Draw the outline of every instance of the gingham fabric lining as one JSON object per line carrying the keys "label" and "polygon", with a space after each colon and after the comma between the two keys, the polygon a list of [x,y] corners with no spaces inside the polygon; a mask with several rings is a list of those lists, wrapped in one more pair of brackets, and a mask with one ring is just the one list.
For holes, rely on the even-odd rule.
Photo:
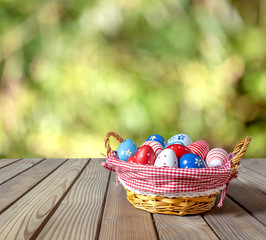
{"label": "gingham fabric lining", "polygon": [[[226,195],[229,183],[232,178],[231,175],[231,160],[229,159],[225,166],[219,167],[196,169],[185,169],[166,167],[156,167],[148,165],[129,163],[119,160],[115,151],[113,151],[102,164],[106,169],[116,172],[118,177],[127,187],[136,191],[145,192],[156,195],[171,195],[189,193],[198,194],[209,191],[214,191],[217,189],[223,189],[220,202],[217,206],[222,206],[222,202]],[[233,176],[233,178],[237,177],[237,174]]]}
{"label": "gingham fabric lining", "polygon": [[128,186],[118,177],[118,181],[123,185],[123,187],[134,193],[142,195],[150,196],[155,197],[153,196],[158,196],[171,198],[184,197],[197,197],[209,195],[216,193],[225,189],[226,185],[223,186],[223,187],[216,189],[214,189],[202,192],[189,192],[171,193],[166,194],[168,193],[155,194],[151,192],[147,192],[141,191],[136,190]]}

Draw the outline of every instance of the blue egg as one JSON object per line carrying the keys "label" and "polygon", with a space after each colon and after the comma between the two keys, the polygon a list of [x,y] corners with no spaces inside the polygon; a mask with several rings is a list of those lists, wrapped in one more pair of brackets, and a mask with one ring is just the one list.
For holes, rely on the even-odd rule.
{"label": "blue egg", "polygon": [[120,144],[117,150],[118,158],[123,161],[127,161],[129,157],[134,156],[138,149],[134,141],[130,139],[126,139]]}
{"label": "blue egg", "polygon": [[156,141],[162,144],[163,147],[165,147],[165,141],[163,137],[157,134],[155,134],[151,135],[150,137],[148,137],[146,141]]}
{"label": "blue egg", "polygon": [[205,162],[197,155],[192,153],[189,153],[182,156],[179,161],[179,167],[182,168],[205,168],[206,166]]}

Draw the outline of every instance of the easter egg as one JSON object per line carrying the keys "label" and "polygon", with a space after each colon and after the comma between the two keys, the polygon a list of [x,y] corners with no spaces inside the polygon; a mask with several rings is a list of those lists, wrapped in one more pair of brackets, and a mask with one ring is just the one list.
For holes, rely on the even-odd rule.
{"label": "easter egg", "polygon": [[178,160],[174,151],[170,149],[164,149],[158,156],[155,161],[154,166],[159,167],[178,167]]}
{"label": "easter egg", "polygon": [[206,158],[207,154],[209,151],[209,145],[206,141],[202,140],[198,140],[200,141],[196,141],[190,144],[188,147],[192,152],[199,156],[204,160]]}
{"label": "easter egg", "polygon": [[136,163],[152,165],[154,165],[155,160],[156,158],[155,153],[152,148],[152,147],[148,145],[143,145],[145,146],[141,146],[137,151],[133,159],[133,162]]}
{"label": "easter egg", "polygon": [[[176,144],[182,145],[185,146],[184,143],[181,142],[175,143]],[[165,146],[166,149],[168,146],[173,145],[171,143],[170,144],[167,144]],[[174,143],[173,143],[174,144]]]}
{"label": "easter egg", "polygon": [[164,148],[161,144],[162,143],[160,143],[156,141],[148,141],[144,142],[141,146],[148,145],[152,147],[155,153],[156,157],[161,153]]}
{"label": "easter egg", "polygon": [[193,153],[190,153],[183,155],[179,161],[179,167],[182,168],[205,168],[206,166],[205,162],[197,155]]}
{"label": "easter egg", "polygon": [[135,158],[137,157],[134,155],[130,157],[129,157],[127,161],[127,163],[133,163]]}
{"label": "easter egg", "polygon": [[185,146],[178,144],[172,144],[166,147],[168,148],[165,149],[170,149],[174,151],[176,155],[177,159],[180,159],[183,155],[188,153],[192,153],[192,151]]}
{"label": "easter egg", "polygon": [[223,166],[224,165],[222,161],[219,159],[214,159],[216,158],[213,159],[209,162],[207,164],[208,167],[212,167]]}
{"label": "easter egg", "polygon": [[157,134],[152,134],[154,135],[149,136],[146,141],[156,141],[160,143],[164,148],[165,146],[165,141],[163,137]]}
{"label": "easter egg", "polygon": [[215,148],[211,150],[210,150],[207,155],[206,158],[206,162],[208,167],[222,166],[226,164],[229,158],[229,156],[227,152],[224,149],[220,148]]}
{"label": "easter egg", "polygon": [[186,134],[181,133],[179,134],[178,134],[174,136],[171,137],[167,142],[168,145],[173,144],[183,144],[181,145],[187,146],[191,144],[192,143],[192,139]]}
{"label": "easter egg", "polygon": [[134,156],[138,149],[134,141],[130,139],[126,139],[120,144],[117,150],[117,154],[119,159],[123,161],[127,161],[129,157]]}

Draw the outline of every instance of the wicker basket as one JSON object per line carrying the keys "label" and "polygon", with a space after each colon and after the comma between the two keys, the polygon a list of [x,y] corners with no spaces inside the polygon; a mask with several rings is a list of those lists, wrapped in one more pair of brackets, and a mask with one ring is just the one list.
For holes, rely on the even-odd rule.
{"label": "wicker basket", "polygon": [[[126,189],[127,193],[127,199],[134,207],[154,213],[170,214],[179,215],[197,214],[205,212],[210,210],[214,206],[217,194],[221,191],[217,191],[216,193],[204,196],[196,197],[173,197],[173,198],[158,196],[150,196],[138,194]],[[240,165],[240,161],[243,157],[248,147],[251,140],[251,137],[246,137],[237,144],[233,150],[234,157],[231,161],[231,176],[234,176],[237,172]],[[123,140],[117,133],[113,132],[108,132],[105,137],[105,146],[108,156],[112,150],[110,146],[110,137],[113,136],[121,143]]]}

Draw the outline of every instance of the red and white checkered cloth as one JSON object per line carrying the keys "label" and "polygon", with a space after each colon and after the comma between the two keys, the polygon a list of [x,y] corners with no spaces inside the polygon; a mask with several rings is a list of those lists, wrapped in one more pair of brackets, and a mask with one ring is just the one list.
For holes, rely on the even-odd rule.
{"label": "red and white checkered cloth", "polygon": [[219,167],[196,169],[185,169],[165,167],[157,167],[132,163],[129,163],[119,160],[115,151],[113,151],[102,164],[108,170],[116,172],[118,177],[123,181],[125,185],[138,191],[150,192],[156,195],[173,193],[194,192],[202,192],[214,189],[218,189],[225,188],[222,192],[220,203],[217,205],[221,207],[222,202],[226,195],[229,183],[231,179],[237,177],[236,173],[232,178],[231,173],[231,160],[228,161],[225,166]]}

